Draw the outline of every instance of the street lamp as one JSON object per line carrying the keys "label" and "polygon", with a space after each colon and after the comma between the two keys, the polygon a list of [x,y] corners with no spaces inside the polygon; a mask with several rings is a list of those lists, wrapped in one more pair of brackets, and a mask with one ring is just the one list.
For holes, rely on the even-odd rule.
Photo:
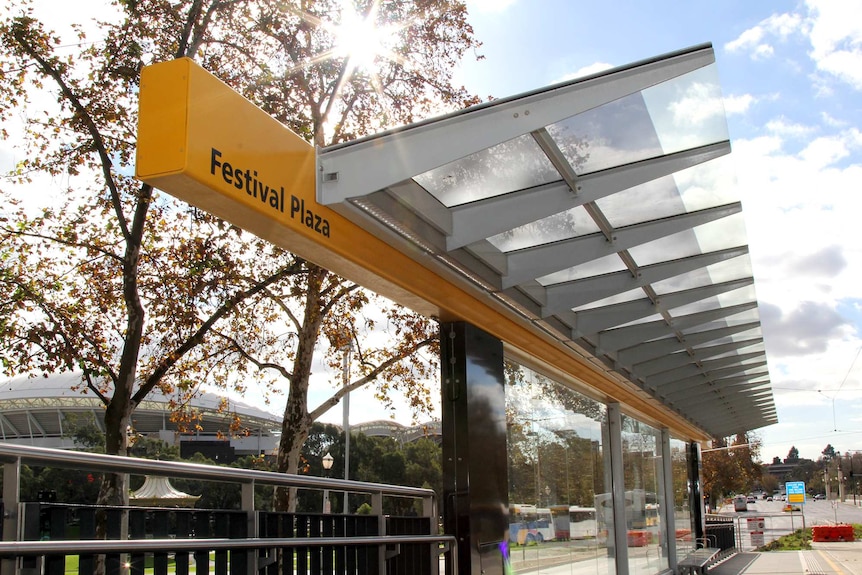
{"label": "street lamp", "polygon": [[[353,349],[352,344],[350,340],[342,349],[343,353],[342,382],[344,390],[343,409],[343,429],[345,434],[344,455],[344,479],[349,480],[350,440],[349,409],[349,391],[348,389],[350,381],[350,363],[351,353]],[[344,511],[345,516],[349,513],[348,500],[348,492],[344,491]]]}
{"label": "street lamp", "polygon": [[[329,472],[333,465],[334,459],[328,451],[322,458],[322,465],[325,472],[326,479],[329,477]],[[329,489],[324,489],[323,494],[323,513],[330,513],[331,509],[330,504],[329,493]]]}

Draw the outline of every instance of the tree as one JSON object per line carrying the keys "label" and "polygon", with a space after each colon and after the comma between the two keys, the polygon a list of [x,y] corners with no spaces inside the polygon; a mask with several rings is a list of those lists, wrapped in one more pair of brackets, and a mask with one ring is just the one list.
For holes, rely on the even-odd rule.
{"label": "tree", "polygon": [[791,462],[795,461],[799,459],[799,453],[798,449],[794,446],[792,446],[788,453],[786,460],[786,462]]}
{"label": "tree", "polygon": [[755,462],[759,457],[759,445],[753,436],[746,434],[739,434],[731,438],[715,438],[710,449],[703,451],[703,476],[704,494],[708,494],[712,501],[717,501],[727,494],[738,493],[746,493],[751,491],[752,487],[760,482],[763,474],[761,466]]}
{"label": "tree", "polygon": [[[392,305],[372,318],[369,294],[331,273],[160,194],[130,176],[135,147],[136,103],[140,68],[147,63],[190,56],[315,145],[331,144],[477,100],[450,83],[453,66],[475,43],[463,3],[457,0],[360,2],[361,11],[380,25],[393,25],[392,41],[371,68],[359,68],[351,57],[320,58],[338,47],[328,25],[340,18],[341,3],[331,0],[293,2],[212,0],[119,2],[117,17],[99,25],[98,42],[88,42],[79,28],[80,44],[59,50],[60,40],[42,26],[26,0],[8,8],[0,28],[0,47],[4,63],[0,76],[1,120],[26,111],[27,155],[11,176],[20,184],[43,185],[43,176],[67,179],[62,203],[35,208],[10,196],[0,224],[0,271],[2,362],[5,372],[81,370],[83,385],[105,403],[106,453],[127,454],[127,429],[136,406],[157,386],[175,397],[176,417],[184,419],[187,400],[201,381],[240,388],[253,376],[289,388],[277,470],[296,473],[311,423],[352,389],[375,382],[382,402],[395,389],[406,391],[415,410],[426,408],[431,398],[422,385],[434,368],[432,362],[403,360],[434,343],[434,324]],[[332,368],[349,341],[354,345],[357,378],[319,406],[308,406],[309,379],[316,352],[322,347]],[[128,490],[121,475],[106,475],[99,500],[104,504],[123,503]],[[365,340],[380,323],[387,324],[400,344],[368,346]],[[48,93],[58,103],[33,113]],[[291,505],[289,493],[278,494],[281,509]]]}

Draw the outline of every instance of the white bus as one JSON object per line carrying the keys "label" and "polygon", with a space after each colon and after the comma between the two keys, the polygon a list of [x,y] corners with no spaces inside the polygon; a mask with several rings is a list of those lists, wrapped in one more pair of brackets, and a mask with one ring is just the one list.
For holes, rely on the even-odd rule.
{"label": "white bus", "polygon": [[569,535],[571,539],[593,539],[597,538],[597,532],[596,509],[592,507],[570,506],[568,514],[569,516]]}
{"label": "white bus", "polygon": [[554,522],[550,508],[538,508],[534,505],[528,504],[509,504],[509,538],[511,542],[523,545],[530,543],[540,543],[544,541],[550,541],[555,539]]}

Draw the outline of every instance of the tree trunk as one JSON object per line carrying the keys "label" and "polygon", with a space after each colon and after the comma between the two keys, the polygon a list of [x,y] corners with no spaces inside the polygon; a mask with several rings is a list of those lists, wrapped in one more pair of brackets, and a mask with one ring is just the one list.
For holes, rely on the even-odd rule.
{"label": "tree trunk", "polygon": [[[299,471],[301,450],[308,436],[312,423],[308,410],[308,390],[315,345],[318,339],[323,318],[321,312],[323,305],[321,298],[322,285],[329,272],[309,263],[308,284],[305,300],[305,308],[303,320],[299,330],[297,348],[284,415],[277,459],[277,472],[295,474]],[[294,511],[296,504],[295,490],[278,488],[274,492],[274,508],[278,511]]]}

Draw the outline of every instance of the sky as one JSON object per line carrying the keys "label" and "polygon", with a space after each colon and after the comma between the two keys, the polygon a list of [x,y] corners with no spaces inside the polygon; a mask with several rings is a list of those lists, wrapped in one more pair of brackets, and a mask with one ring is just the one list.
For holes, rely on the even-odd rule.
{"label": "sky", "polygon": [[[482,98],[511,96],[572,78],[709,42],[715,50],[733,151],[731,158],[744,211],[772,385],[779,423],[756,431],[761,441],[761,459],[767,463],[796,447],[802,457],[817,459],[828,443],[841,453],[862,449],[862,237],[858,216],[862,203],[862,0],[790,2],[776,1],[646,1],[584,2],[577,0],[467,0],[470,21],[481,46],[481,61],[470,55],[456,72],[456,81]],[[37,13],[61,25],[71,17],[62,11],[73,7],[78,17],[104,4],[96,1],[37,0]],[[389,417],[370,393],[356,393],[351,398],[351,424]],[[338,374],[315,374],[311,397],[324,399]],[[341,424],[342,411],[339,406],[324,416],[324,421]],[[6,142],[0,142],[0,165],[14,156]],[[275,397],[269,409],[277,413],[283,404]]]}
{"label": "sky", "polygon": [[744,212],[772,386],[780,423],[755,431],[761,441],[761,459],[767,463],[797,447],[801,457],[817,459],[828,443],[841,453],[862,449],[862,242],[859,218],[862,194],[862,0],[790,2],[778,1],[642,1],[586,2],[571,0],[468,0],[468,11],[485,59],[465,62],[457,78],[471,91],[481,96],[506,97],[575,77],[705,43],[713,44],[724,99],[738,189]]}

